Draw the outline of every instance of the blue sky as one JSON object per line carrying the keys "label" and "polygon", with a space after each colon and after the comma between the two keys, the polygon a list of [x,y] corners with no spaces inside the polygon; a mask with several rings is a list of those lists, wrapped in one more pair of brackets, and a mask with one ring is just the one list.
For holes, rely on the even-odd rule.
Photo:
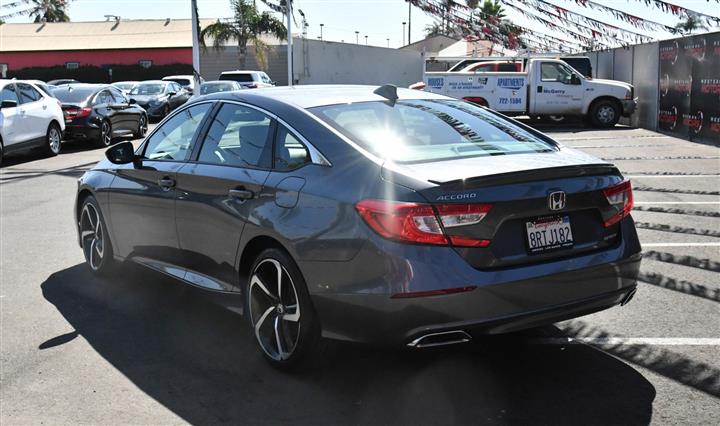
{"label": "blue sky", "polygon": [[[402,23],[408,19],[408,4],[402,0],[294,0],[295,7],[304,10],[310,26],[308,32],[309,37],[316,38],[320,33],[320,24],[324,23],[323,36],[327,40],[355,42],[355,31],[360,31],[360,42],[364,44],[364,36],[368,35],[368,44],[386,46],[388,42],[392,48],[402,45],[403,30]],[[125,19],[137,19],[188,18],[190,14],[190,0],[73,0],[69,9],[70,18],[75,21],[104,20],[103,16],[107,14],[119,15]],[[593,0],[599,3],[639,16],[673,26],[678,22],[678,18],[646,4],[641,0]],[[671,38],[669,33],[651,33],[635,29],[631,25],[616,20],[610,15],[578,6],[571,0],[545,0],[564,8],[624,28],[662,38]],[[210,18],[231,16],[228,0],[198,0],[201,17]],[[720,16],[720,4],[713,0],[668,0],[672,3],[714,16]],[[434,19],[418,9],[412,8],[412,40],[416,41],[423,37],[424,27],[432,23]],[[538,23],[527,19],[512,9],[505,6],[507,16],[518,24],[562,38],[567,37],[547,29]],[[10,19],[10,22],[27,22],[26,16]],[[0,0],[0,4],[9,2],[14,0]]]}

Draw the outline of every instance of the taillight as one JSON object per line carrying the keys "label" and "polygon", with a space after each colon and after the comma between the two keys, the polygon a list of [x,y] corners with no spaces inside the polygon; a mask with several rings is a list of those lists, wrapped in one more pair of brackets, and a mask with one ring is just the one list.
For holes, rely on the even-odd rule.
{"label": "taillight", "polygon": [[489,245],[490,241],[461,236],[449,236],[445,234],[443,228],[451,228],[479,223],[491,208],[490,204],[446,204],[434,206],[429,204],[400,202],[385,200],[363,200],[356,205],[356,209],[370,227],[380,235],[386,238],[407,243],[439,245],[450,245],[468,247],[485,247]]}
{"label": "taillight", "polygon": [[608,219],[604,221],[603,226],[608,227],[613,225],[629,215],[633,207],[633,199],[631,181],[626,179],[618,184],[603,190],[603,192],[609,203],[618,211]]}
{"label": "taillight", "polygon": [[88,117],[92,112],[92,108],[88,107],[78,108],[67,109],[63,110],[64,116],[70,119]]}

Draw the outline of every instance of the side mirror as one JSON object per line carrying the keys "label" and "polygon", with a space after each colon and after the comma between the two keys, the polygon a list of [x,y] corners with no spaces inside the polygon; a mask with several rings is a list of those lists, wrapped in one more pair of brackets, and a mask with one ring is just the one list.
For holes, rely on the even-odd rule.
{"label": "side mirror", "polygon": [[169,93],[168,91],[168,96],[170,96],[171,97],[176,95],[178,93],[174,91],[170,91]]}
{"label": "side mirror", "polygon": [[112,146],[106,150],[105,154],[108,160],[114,164],[127,164],[136,161],[138,157],[136,156],[134,151],[135,149],[131,142],[123,142]]}
{"label": "side mirror", "polygon": [[130,105],[137,104],[137,101],[135,99],[131,98],[130,98],[128,102]]}
{"label": "side mirror", "polygon": [[0,105],[0,109],[13,108],[17,107],[18,104],[17,101],[8,100],[4,100]]}

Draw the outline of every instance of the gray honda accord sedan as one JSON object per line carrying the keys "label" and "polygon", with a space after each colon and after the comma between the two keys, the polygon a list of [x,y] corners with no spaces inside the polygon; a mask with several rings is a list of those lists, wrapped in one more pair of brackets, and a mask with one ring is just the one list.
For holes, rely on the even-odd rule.
{"label": "gray honda accord sedan", "polygon": [[539,132],[488,109],[447,97],[389,86],[302,86],[215,94],[199,98],[177,110],[156,127],[136,150],[128,141],[109,148],[106,159],[80,177],[75,210],[80,245],[91,270],[101,275],[130,260],[208,291],[243,294],[244,311],[264,356],[275,366],[290,367],[316,357],[324,338],[420,348],[470,341],[479,335],[511,332],[584,315],[628,302],[635,292],[641,249],[630,212],[633,204],[631,185],[612,164],[562,145]]}

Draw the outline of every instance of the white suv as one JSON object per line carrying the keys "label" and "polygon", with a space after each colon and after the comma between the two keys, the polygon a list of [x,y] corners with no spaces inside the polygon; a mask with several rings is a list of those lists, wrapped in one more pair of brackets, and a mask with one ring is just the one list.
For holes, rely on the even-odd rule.
{"label": "white suv", "polygon": [[4,154],[41,147],[50,155],[57,155],[60,151],[62,135],[65,125],[60,102],[56,99],[45,94],[33,84],[25,81],[0,79],[0,163]]}
{"label": "white suv", "polygon": [[235,81],[245,88],[257,88],[272,87],[276,85],[265,72],[259,71],[238,70],[234,71],[227,71],[220,74],[219,80],[230,80]]}

